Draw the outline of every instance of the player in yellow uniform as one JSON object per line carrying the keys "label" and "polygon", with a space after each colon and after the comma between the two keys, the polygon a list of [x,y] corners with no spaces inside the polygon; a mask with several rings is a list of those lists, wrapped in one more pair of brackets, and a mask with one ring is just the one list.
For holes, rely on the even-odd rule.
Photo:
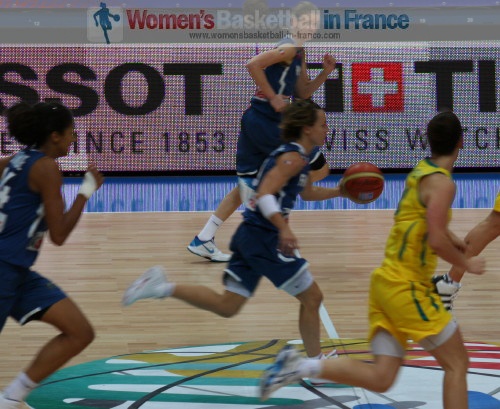
{"label": "player in yellow uniform", "polygon": [[[431,279],[437,264],[437,258],[430,246],[428,234],[427,209],[421,199],[421,182],[431,175],[437,174],[439,178],[443,176],[451,180],[449,171],[435,164],[429,159],[424,159],[413,170],[407,178],[405,188],[394,216],[395,222],[386,244],[385,257],[381,267],[377,268],[372,274],[369,309],[370,325],[370,340],[381,327],[389,332],[405,347],[408,338],[418,341],[438,333],[452,320],[451,314],[443,314],[439,305],[434,301],[435,295],[432,291]],[[442,215],[447,222],[451,217],[451,209]],[[399,326],[406,330],[398,331]]]}
{"label": "player in yellow uniform", "polygon": [[[469,232],[465,238],[465,242],[467,246],[465,256],[474,256],[479,254],[486,246],[500,235],[500,191],[497,195],[494,206],[492,210],[487,217],[478,224]],[[461,286],[460,282],[465,272],[463,269],[453,265],[448,274],[440,275],[434,277],[434,282],[437,290],[446,308],[451,310],[453,306],[453,302],[456,297]]]}
{"label": "player in yellow uniform", "polygon": [[463,131],[459,119],[451,112],[441,112],[428,123],[427,130],[432,156],[421,161],[407,177],[406,186],[395,214],[394,223],[387,242],[384,262],[372,273],[369,299],[370,339],[374,360],[373,364],[347,358],[319,361],[301,357],[296,350],[287,345],[278,355],[276,362],[264,373],[261,383],[261,396],[264,400],[276,389],[305,377],[316,377],[361,387],[378,392],[386,391],[393,383],[402,364],[408,339],[413,339],[434,356],[445,372],[443,400],[445,409],[467,409],[468,405],[466,377],[468,365],[468,356],[458,326],[450,312],[446,310],[434,289],[432,277],[439,257],[472,273],[481,275],[484,271],[484,261],[479,257],[466,258],[462,252],[466,245],[447,228],[451,215],[450,209],[455,193],[455,185],[450,175],[463,143],[462,138]]}

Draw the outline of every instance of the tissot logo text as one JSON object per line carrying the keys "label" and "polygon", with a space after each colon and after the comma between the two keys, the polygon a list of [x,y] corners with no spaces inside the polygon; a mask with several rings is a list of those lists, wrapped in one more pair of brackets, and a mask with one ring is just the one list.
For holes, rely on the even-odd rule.
{"label": "tissot logo text", "polygon": [[[139,62],[125,62],[103,68],[99,62],[77,62],[69,60],[49,67],[45,71],[31,61],[22,64],[17,62],[0,63],[0,112],[9,107],[9,100],[16,99],[32,104],[44,100],[63,102],[66,97],[73,100],[72,112],[75,117],[82,117],[93,113],[101,103],[107,104],[112,111],[129,116],[141,116],[150,114],[162,106],[168,94],[174,92],[169,85],[169,76],[183,76],[183,88],[184,114],[188,116],[204,115],[204,111],[213,95],[218,92],[222,95],[222,86],[214,90],[215,85],[235,80],[227,72],[222,61],[199,63],[173,63],[169,62],[150,64]],[[401,62],[373,61],[367,62],[337,63],[335,76],[326,80],[323,90],[324,96],[324,107],[326,112],[353,112],[386,113],[405,112],[405,102],[421,96],[415,94],[411,84],[424,84],[432,80],[425,104],[433,104],[432,109],[469,107],[475,113],[499,113],[497,98],[498,86],[495,74],[498,65],[496,60],[429,60],[427,61]],[[322,70],[322,63],[308,63],[306,67],[310,70]],[[135,104],[127,96],[131,94],[136,95],[140,89],[141,97]],[[464,85],[468,90],[468,99],[463,99]],[[135,78],[132,84],[126,80],[131,77]]]}

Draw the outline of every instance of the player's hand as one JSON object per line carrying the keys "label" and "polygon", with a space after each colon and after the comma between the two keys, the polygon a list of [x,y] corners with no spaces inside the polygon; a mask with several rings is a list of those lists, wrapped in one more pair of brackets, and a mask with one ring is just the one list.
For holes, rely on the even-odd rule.
{"label": "player's hand", "polygon": [[485,266],[486,264],[484,258],[475,256],[468,259],[467,258],[466,265],[466,269],[469,273],[479,275],[484,274],[485,270]]}
{"label": "player's hand", "polygon": [[279,232],[279,250],[286,256],[294,256],[295,250],[299,248],[297,239],[289,227],[287,226],[286,228],[282,228]]}
{"label": "player's hand", "polygon": [[345,185],[342,178],[337,186],[338,190],[339,188],[340,195],[338,196],[343,197],[348,197],[347,192],[345,188]]}
{"label": "player's hand", "polygon": [[94,178],[97,186],[96,189],[97,190],[103,185],[104,181],[104,177],[103,175],[97,168],[94,164],[90,164],[87,169],[87,172],[90,172]]}
{"label": "player's hand", "polygon": [[336,65],[336,61],[334,57],[329,54],[325,54],[323,57],[323,65],[322,63],[323,69],[327,75],[331,73],[335,69]]}
{"label": "player's hand", "polygon": [[449,237],[454,247],[458,249],[460,252],[465,253],[467,246],[466,242],[458,237],[453,232],[449,231]]}
{"label": "player's hand", "polygon": [[269,101],[271,105],[276,112],[282,112],[290,102],[290,97],[281,94],[277,94],[272,97],[270,101]]}
{"label": "player's hand", "polygon": [[88,200],[92,195],[96,191],[101,187],[104,181],[104,176],[100,173],[95,165],[91,164],[88,167],[83,179],[83,181],[79,189],[78,194],[84,196]]}

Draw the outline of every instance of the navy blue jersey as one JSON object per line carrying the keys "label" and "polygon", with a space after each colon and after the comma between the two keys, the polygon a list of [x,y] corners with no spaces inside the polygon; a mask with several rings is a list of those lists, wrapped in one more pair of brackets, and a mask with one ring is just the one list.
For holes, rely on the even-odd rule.
{"label": "navy blue jersey", "polygon": [[[303,53],[299,47],[295,56],[290,64],[282,63],[277,63],[266,67],[264,71],[268,82],[276,94],[280,94],[289,96],[293,96],[295,92],[295,86],[301,70]],[[256,93],[251,100],[251,106],[260,112],[273,119],[279,121],[282,113],[276,112],[262,92],[258,89]],[[277,45],[277,47],[287,44],[294,46],[296,44],[292,37],[284,37]]]}
{"label": "navy blue jersey", "polygon": [[[294,207],[297,196],[303,189],[306,184],[309,171],[309,157],[306,155],[303,147],[297,143],[287,143],[272,152],[262,165],[257,176],[254,181],[254,185],[256,190],[265,176],[276,164],[277,158],[281,155],[288,152],[299,152],[304,162],[304,166],[300,173],[290,179],[284,187],[275,196],[281,209],[281,214],[286,218]],[[266,218],[262,214],[253,199],[247,202],[247,207],[243,213],[243,217],[244,221],[251,224],[265,227],[273,230],[277,230],[275,226]]]}
{"label": "navy blue jersey", "polygon": [[[272,120],[253,109],[249,108],[245,112],[241,121],[241,129],[237,144],[236,165],[237,175],[244,177],[255,177],[265,159],[276,149],[283,144],[280,134],[279,122]],[[311,153],[310,158],[311,169],[318,170],[325,164],[324,157],[320,153],[319,147],[315,147]]]}
{"label": "navy blue jersey", "polygon": [[34,264],[45,232],[47,228],[44,218],[44,209],[40,194],[33,192],[29,187],[29,174],[32,166],[39,159],[46,155],[38,150],[27,148],[18,152],[10,161],[4,170],[0,182],[0,260],[17,266],[28,267]]}

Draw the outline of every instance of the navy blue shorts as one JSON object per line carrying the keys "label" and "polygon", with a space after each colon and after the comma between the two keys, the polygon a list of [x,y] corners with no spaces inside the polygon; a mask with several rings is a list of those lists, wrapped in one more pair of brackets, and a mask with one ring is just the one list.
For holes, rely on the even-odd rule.
{"label": "navy blue shorts", "polygon": [[[262,164],[272,152],[285,142],[281,138],[280,122],[269,117],[254,108],[250,107],[244,113],[241,120],[241,128],[237,144],[236,165],[238,176],[248,176],[255,177]],[[311,170],[319,170],[326,164],[326,160],[319,147],[314,147],[310,155],[310,162]]]}
{"label": "navy blue shorts", "polygon": [[[285,256],[277,250],[278,244],[278,232],[246,223],[241,223],[231,241],[230,248],[233,254],[225,271],[225,283],[230,277],[246,289],[247,293],[241,295],[248,296],[253,294],[263,276],[268,278],[275,286],[288,292],[292,295],[299,294],[312,284],[312,278],[308,270],[308,261],[298,256]],[[298,286],[295,292],[292,287]]]}
{"label": "navy blue shorts", "polygon": [[0,331],[3,327],[9,315],[21,324],[25,324],[38,313],[43,312],[60,300],[67,298],[67,295],[58,287],[49,280],[29,268],[16,266],[0,261]]}
{"label": "navy blue shorts", "polygon": [[262,164],[269,154],[279,147],[283,142],[280,137],[279,121],[274,120],[253,108],[248,108],[244,113],[241,120],[241,129],[237,145],[236,166],[238,175],[242,176],[247,175],[255,175]]}

